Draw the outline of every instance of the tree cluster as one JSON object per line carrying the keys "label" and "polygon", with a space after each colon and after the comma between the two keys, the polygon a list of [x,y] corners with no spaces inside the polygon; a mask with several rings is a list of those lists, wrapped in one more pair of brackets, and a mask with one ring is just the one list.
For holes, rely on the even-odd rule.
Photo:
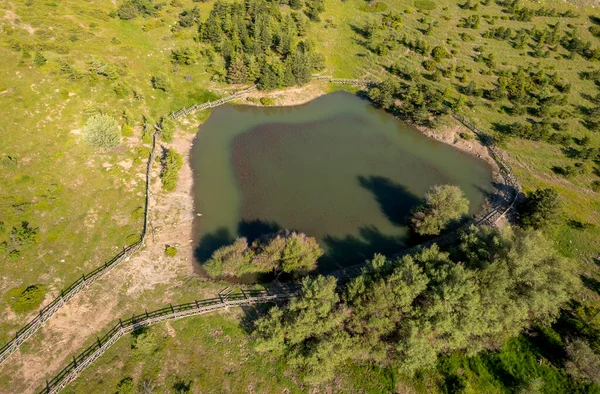
{"label": "tree cluster", "polygon": [[[211,43],[216,53],[209,55],[213,69],[219,77],[233,84],[246,83],[257,83],[261,89],[268,90],[286,86],[301,85],[309,81],[313,72],[322,68],[323,58],[315,52],[312,44],[303,39],[308,23],[304,14],[293,11],[284,15],[277,4],[261,0],[252,0],[244,3],[216,1],[207,20],[200,27],[200,36],[203,42]],[[305,7],[318,2],[308,1]]]}
{"label": "tree cluster", "polygon": [[569,299],[571,290],[576,282],[575,276],[567,269],[562,258],[555,254],[551,243],[538,232],[525,230],[505,231],[489,228],[478,228],[464,234],[458,246],[450,253],[441,251],[436,245],[416,253],[392,260],[376,254],[361,275],[350,282],[338,294],[335,279],[331,277],[304,278],[302,294],[283,307],[273,307],[267,315],[257,321],[254,336],[256,349],[283,358],[289,367],[306,382],[315,384],[332,379],[338,368],[349,360],[367,360],[377,364],[393,362],[402,373],[410,374],[435,364],[439,354],[457,350],[472,354],[497,347],[534,323],[548,323],[557,316],[560,306]]}
{"label": "tree cluster", "polygon": [[318,259],[323,255],[323,251],[315,239],[302,233],[284,231],[259,238],[250,245],[245,237],[237,238],[233,244],[222,247],[215,251],[211,257],[203,266],[209,276],[213,277],[228,276],[240,276],[246,273],[255,272],[268,273],[266,272],[302,274],[314,270]]}

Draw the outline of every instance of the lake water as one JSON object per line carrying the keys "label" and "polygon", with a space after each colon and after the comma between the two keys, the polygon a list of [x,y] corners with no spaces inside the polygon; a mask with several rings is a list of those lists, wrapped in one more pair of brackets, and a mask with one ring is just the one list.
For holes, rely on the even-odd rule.
{"label": "lake water", "polygon": [[470,201],[471,214],[479,209],[492,188],[492,172],[484,162],[444,144],[427,138],[412,127],[375,108],[367,101],[348,93],[339,92],[326,95],[302,106],[272,108],[226,105],[213,110],[208,120],[200,128],[192,149],[191,161],[194,172],[194,193],[196,211],[203,215],[195,218],[194,229],[197,261],[205,261],[217,247],[232,242],[238,235],[252,238],[281,229],[298,230],[316,238],[327,252],[320,263],[320,270],[324,271],[361,262],[376,252],[394,253],[410,242],[406,218],[431,186],[438,184],[451,184],[460,186]]}

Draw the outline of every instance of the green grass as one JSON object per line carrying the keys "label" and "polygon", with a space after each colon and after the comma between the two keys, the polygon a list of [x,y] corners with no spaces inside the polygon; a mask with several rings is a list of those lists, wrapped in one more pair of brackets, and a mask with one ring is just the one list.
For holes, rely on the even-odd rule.
{"label": "green grass", "polygon": [[[24,0],[12,0],[0,4],[0,103],[5,121],[0,124],[0,189],[11,191],[0,196],[0,217],[8,231],[0,232],[0,242],[9,239],[10,228],[26,220],[41,231],[38,244],[23,247],[17,261],[1,255],[3,283],[0,291],[4,299],[16,299],[26,287],[37,283],[53,295],[84,273],[103,263],[138,235],[142,225],[143,175],[149,146],[142,142],[142,115],[155,119],[189,105],[219,97],[210,91],[224,86],[211,81],[203,58],[194,66],[173,66],[169,60],[170,49],[194,44],[194,28],[172,33],[170,29],[181,9],[198,5],[205,19],[213,4],[181,0],[181,6],[168,2],[157,19],[118,20],[107,16],[113,5],[74,0],[29,3]],[[285,374],[283,362],[253,354],[238,320],[214,315],[169,323],[176,332],[172,337],[164,324],[150,330],[156,338],[143,358],[131,348],[132,338],[123,339],[78,379],[71,391],[104,392],[115,390],[121,379],[131,376],[137,386],[146,377],[168,392],[177,382],[190,383],[199,390],[247,391],[250,386],[257,392],[304,391]],[[480,87],[492,89],[495,77],[481,74],[485,67],[473,60],[473,48],[481,46],[486,54],[494,53],[499,68],[508,68],[533,62],[556,70],[574,86],[569,96],[569,107],[590,106],[581,94],[594,94],[597,90],[592,81],[581,81],[577,73],[600,67],[576,55],[574,61],[561,58],[533,59],[523,50],[514,50],[507,42],[484,38],[480,35],[490,27],[543,28],[558,18],[535,18],[533,22],[502,21],[503,11],[494,1],[475,12],[461,10],[455,1],[397,0],[384,2],[387,10],[403,14],[402,33],[423,37],[433,46],[440,45],[457,52],[453,59],[441,61],[446,68],[452,61],[473,71],[465,75]],[[573,164],[557,147],[545,143],[513,140],[504,147],[525,191],[550,186],[560,191],[564,214],[561,222],[553,231],[558,250],[577,261],[580,271],[597,278],[597,269],[591,260],[600,250],[600,194],[590,189],[594,174],[565,179],[551,172],[551,166]],[[519,385],[534,375],[546,377],[556,389],[566,387],[564,374],[551,365],[535,365],[537,353],[522,337],[510,342],[501,352],[472,359],[452,354],[441,368],[415,380],[395,376],[391,367],[380,368],[367,365],[349,365],[329,388],[338,392],[351,392],[358,386],[366,392],[386,392],[405,385],[425,393],[431,385],[440,388],[461,369],[466,371],[473,392],[503,392],[507,382],[498,381],[497,368],[505,368]],[[322,23],[311,28],[308,34],[325,58],[324,75],[378,79],[389,77],[386,68],[398,60],[422,71],[423,57],[400,46],[380,58],[364,46],[365,39],[359,32],[366,22],[379,16],[378,5],[366,8],[364,0],[326,0]],[[87,117],[98,112],[108,113],[124,124],[123,109],[134,115],[133,136],[128,136],[117,149],[97,150],[83,144],[79,133]],[[483,99],[469,99],[476,105],[465,113],[487,131],[495,124],[515,120]],[[36,312],[40,299],[19,314],[12,314],[9,301],[0,312],[0,341],[4,341]],[[98,58],[122,71],[117,80],[87,76],[90,61]],[[174,300],[186,301],[195,298],[199,289],[207,289],[193,280],[189,286],[172,289],[167,283],[152,290],[172,293]],[[500,17],[492,25],[483,19],[479,30],[456,28],[460,18],[475,13]],[[151,291],[135,300],[120,294],[119,306],[132,313],[139,312],[138,304],[155,308]],[[582,8],[578,18],[562,21],[580,26],[581,37],[600,44],[586,29],[590,22],[586,15],[596,11]],[[588,132],[576,119],[569,119],[567,128],[572,136],[590,136],[593,146],[600,145],[600,135]],[[167,72],[174,88],[168,93],[151,89],[150,78],[160,72]],[[60,71],[64,60],[85,75],[74,82]],[[545,6],[568,9],[569,5],[546,0],[524,3],[535,8]],[[451,86],[454,99],[462,82],[445,77],[437,86]],[[581,295],[589,303],[600,303],[598,295],[590,289]],[[36,52],[42,53],[49,61],[39,68],[33,64]],[[39,337],[21,348],[26,353],[34,352]],[[209,110],[192,115],[198,123],[207,119]],[[425,37],[420,31],[435,21],[439,24]],[[115,91],[117,84],[131,93],[120,98]],[[569,224],[569,220],[592,224],[581,229]],[[458,34],[469,33],[475,40],[463,43]],[[3,379],[1,388],[16,388],[15,383]],[[345,86],[329,86],[330,90],[355,89]],[[110,286],[101,286],[95,291],[111,291]]]}
{"label": "green grass", "polygon": [[[140,234],[143,219],[136,213],[143,204],[144,174],[148,150],[140,140],[142,115],[156,119],[182,107],[217,98],[201,61],[195,66],[172,66],[169,59],[170,47],[193,44],[192,28],[172,35],[169,28],[183,8],[189,8],[198,3],[183,1],[181,7],[167,5],[161,14],[162,26],[143,32],[150,20],[121,21],[107,16],[112,6],[73,0],[58,3],[46,2],[31,4],[23,0],[2,3],[4,18],[0,18],[0,29],[3,33],[0,42],[0,101],[5,121],[0,126],[0,155],[16,158],[16,165],[0,160],[0,189],[11,191],[0,198],[0,216],[6,230],[0,233],[0,242],[9,241],[9,230],[24,220],[40,230],[39,243],[21,248],[18,259],[1,252],[3,284],[2,294],[9,289],[38,283],[46,286],[50,294],[55,295],[77,278],[108,260]],[[133,131],[128,131],[120,146],[109,150],[94,149],[82,142],[80,132],[88,116],[100,112],[111,114],[123,125],[122,113],[125,109],[134,117]],[[8,317],[8,306],[0,310],[0,343],[4,341],[32,316],[25,314]],[[115,82],[102,75],[90,77],[88,70],[93,59],[99,59],[122,71]],[[162,70],[167,71],[173,84],[173,93],[153,91],[149,77]],[[66,62],[83,74],[82,78],[73,81],[61,72],[61,62]],[[44,66],[37,67],[33,63],[37,51],[49,60]],[[129,94],[120,98],[115,91],[115,85],[125,86]],[[200,3],[205,17],[212,4]],[[143,99],[133,98],[133,90]]]}

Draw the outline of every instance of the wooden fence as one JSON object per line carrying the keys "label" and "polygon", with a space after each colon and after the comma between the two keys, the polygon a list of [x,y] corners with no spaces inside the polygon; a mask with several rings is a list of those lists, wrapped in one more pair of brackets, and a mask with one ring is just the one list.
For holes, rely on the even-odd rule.
{"label": "wooden fence", "polygon": [[248,93],[257,89],[257,85],[255,85],[241,91],[237,92],[232,95],[222,98],[213,102],[209,101],[205,103],[201,104],[195,104],[189,107],[181,109],[174,113],[170,114],[171,119],[176,119],[194,112],[202,110],[209,108],[213,108],[222,105],[242,96]]}
{"label": "wooden fence", "polygon": [[[69,300],[78,293],[108,272],[121,262],[128,259],[141,248],[144,246],[147,233],[149,216],[150,191],[151,171],[155,156],[156,150],[157,135],[161,133],[158,127],[153,136],[151,152],[147,163],[144,220],[140,240],[125,248],[118,254],[103,265],[84,275],[73,283],[67,288],[61,291],[61,294],[41,310],[38,315],[25,326],[18,330],[14,338],[4,345],[0,350],[0,364],[19,348],[19,346],[29,338],[52,316]],[[170,115],[171,118],[175,119],[193,112],[222,105],[256,89],[255,85],[234,94],[215,101],[189,107],[180,110]]]}
{"label": "wooden fence", "polygon": [[201,315],[230,307],[237,307],[269,302],[278,302],[300,294],[300,285],[290,285],[273,287],[263,290],[242,290],[238,293],[219,294],[218,298],[205,299],[168,307],[134,316],[125,320],[119,320],[111,330],[102,337],[98,339],[78,356],[74,357],[72,361],[51,380],[47,381],[45,387],[38,392],[42,394],[56,394],[74,380],[88,366],[105,352],[120,338],[126,334],[160,322],[191,316]]}
{"label": "wooden fence", "polygon": [[17,331],[14,338],[4,345],[0,350],[0,364],[19,348],[19,346],[29,338],[68,301],[85,288],[109,272],[121,262],[127,260],[144,245],[148,224],[149,208],[151,167],[154,160],[156,148],[156,135],[154,133],[151,152],[149,156],[146,172],[146,198],[144,212],[144,221],[140,239],[131,245],[125,248],[110,260],[88,273],[83,275],[59,294],[52,302],[41,309],[37,316],[26,325]]}

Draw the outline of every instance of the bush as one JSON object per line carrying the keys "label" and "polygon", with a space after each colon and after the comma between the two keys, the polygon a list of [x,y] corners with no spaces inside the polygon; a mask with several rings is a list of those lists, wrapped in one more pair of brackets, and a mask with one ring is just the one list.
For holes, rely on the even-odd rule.
{"label": "bush", "polygon": [[436,62],[430,59],[423,61],[423,66],[425,69],[426,70],[431,72],[432,71],[437,70],[437,66]]}
{"label": "bush", "polygon": [[121,379],[116,388],[116,394],[133,394],[135,388],[133,379],[130,377],[126,377],[122,379]]}
{"label": "bush", "polygon": [[38,51],[35,56],[33,62],[36,67],[40,67],[46,64],[47,63],[47,59],[40,53]]}
{"label": "bush", "polygon": [[30,227],[29,222],[25,221],[22,221],[20,226],[13,227],[11,231],[11,238],[15,245],[22,247],[32,245],[38,242],[39,238],[39,229]]}
{"label": "bush", "polygon": [[162,90],[165,92],[171,91],[172,87],[171,83],[166,75],[162,73],[160,73],[152,77],[151,81],[152,85],[153,88],[157,90]]}
{"label": "bush", "polygon": [[171,191],[175,189],[177,183],[178,177],[178,173],[183,164],[183,159],[181,155],[177,152],[171,149],[170,148],[165,155],[164,159],[162,160],[163,168],[160,175],[162,183],[162,187],[164,190]]}
{"label": "bush", "polygon": [[168,257],[174,257],[177,255],[177,251],[176,247],[168,245],[165,249],[165,255]]}
{"label": "bush", "polygon": [[25,288],[18,288],[10,290],[7,294],[7,302],[16,313],[25,313],[37,309],[43,300],[46,293],[46,288],[41,285],[32,285]]}
{"label": "bush", "polygon": [[130,137],[133,136],[134,132],[132,127],[126,124],[124,124],[121,129],[121,135],[126,137]]}
{"label": "bush", "polygon": [[160,129],[160,136],[162,140],[168,143],[172,143],[174,134],[175,128],[175,122],[169,117],[163,117],[161,118]]}
{"label": "bush", "polygon": [[260,99],[260,103],[265,106],[272,106],[275,104],[275,100],[273,98],[269,97],[263,97],[261,98]]}
{"label": "bush", "polygon": [[110,148],[119,145],[121,135],[119,126],[116,120],[108,115],[100,114],[92,116],[88,119],[83,129],[83,138],[85,142],[92,146],[102,148]]}
{"label": "bush", "polygon": [[440,46],[436,46],[432,51],[431,55],[435,61],[439,62],[443,59],[449,58],[453,57],[451,55],[444,47]]}

